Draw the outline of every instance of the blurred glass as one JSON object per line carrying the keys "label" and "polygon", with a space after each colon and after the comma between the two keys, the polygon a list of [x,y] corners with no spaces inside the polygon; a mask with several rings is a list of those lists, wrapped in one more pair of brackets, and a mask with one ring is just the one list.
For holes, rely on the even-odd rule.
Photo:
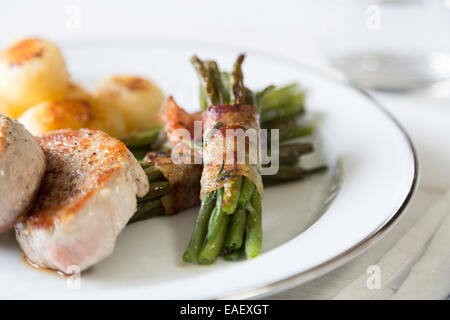
{"label": "blurred glass", "polygon": [[325,54],[333,66],[339,69],[358,85],[371,89],[397,91],[411,90],[425,87],[433,83],[450,77],[450,0],[328,0],[322,30],[322,43]]}

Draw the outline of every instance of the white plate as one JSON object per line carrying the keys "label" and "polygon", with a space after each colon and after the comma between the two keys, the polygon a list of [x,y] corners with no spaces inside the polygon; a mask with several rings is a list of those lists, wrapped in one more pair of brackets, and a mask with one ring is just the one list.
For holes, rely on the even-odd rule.
{"label": "white plate", "polygon": [[[317,136],[332,168],[329,173],[275,188],[267,188],[263,204],[264,233],[263,254],[255,259],[236,263],[221,261],[206,267],[182,263],[181,257],[191,233],[197,209],[192,209],[173,217],[158,218],[130,225],[118,238],[116,250],[111,257],[81,275],[81,288],[73,290],[71,279],[62,278],[50,273],[33,270],[23,262],[19,249],[11,231],[0,236],[0,298],[245,298],[266,295],[305,282],[345,263],[360,253],[388,230],[404,209],[413,192],[417,176],[416,158],[409,138],[392,117],[364,92],[313,69],[275,57],[249,51],[245,65],[245,79],[251,88],[259,88],[271,83],[283,84],[293,80],[299,81],[309,90],[307,107],[318,128]],[[166,92],[175,96],[181,105],[193,110],[197,108],[197,79],[188,61],[192,53],[217,59],[222,67],[229,68],[240,49],[187,42],[144,39],[113,41],[77,41],[61,44],[74,79],[89,86],[103,77],[115,73],[137,73],[154,79]],[[327,206],[330,197],[336,190],[336,162],[340,163],[342,175],[340,190],[334,200]]]}

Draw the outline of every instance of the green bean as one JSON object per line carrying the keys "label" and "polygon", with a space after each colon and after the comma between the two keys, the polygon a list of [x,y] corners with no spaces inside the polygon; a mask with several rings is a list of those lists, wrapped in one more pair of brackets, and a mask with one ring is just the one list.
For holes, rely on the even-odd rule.
{"label": "green bean", "polygon": [[224,245],[224,249],[229,252],[240,249],[243,243],[246,225],[246,209],[238,209],[233,215],[226,239]]}
{"label": "green bean", "polygon": [[161,202],[159,198],[154,198],[156,199],[148,199],[147,201],[139,203],[138,206],[136,213],[141,212],[145,212],[159,206],[161,206]]}
{"label": "green bean", "polygon": [[242,64],[245,58],[245,54],[240,54],[237,58],[235,63],[233,67],[233,70],[231,76],[231,90],[233,94],[232,104],[233,103],[237,104],[241,104],[245,103],[246,95],[246,91],[243,82]]}
{"label": "green bean", "polygon": [[278,105],[274,107],[264,109],[261,113],[261,119],[262,123],[283,119],[287,119],[292,117],[303,112],[303,105],[295,103],[286,103],[288,104]]}
{"label": "green bean", "polygon": [[[264,122],[262,123],[261,127],[267,129],[279,129],[279,130],[283,129],[297,126],[297,116],[294,116],[287,119],[276,119],[272,121]],[[260,113],[263,114],[263,113],[264,112]]]}
{"label": "green bean", "polygon": [[224,95],[226,98],[226,103],[231,103],[231,92],[232,94],[231,87],[231,78],[229,73],[225,72],[221,72],[220,75],[221,77],[222,87],[224,90]]}
{"label": "green bean", "polygon": [[138,161],[142,161],[145,157],[147,153],[151,150],[151,147],[147,146],[148,147],[130,148],[129,149],[133,155]]}
{"label": "green bean", "polygon": [[163,128],[159,125],[155,125],[134,135],[129,136],[121,140],[126,144],[127,148],[132,148],[147,147],[154,143],[158,137],[162,129]]}
{"label": "green bean", "polygon": [[205,242],[200,252],[198,262],[201,264],[209,264],[213,263],[216,259],[221,250],[224,240],[230,216],[226,215],[223,215],[223,219],[221,219],[218,225],[217,231],[214,236],[210,240]]}
{"label": "green bean", "polygon": [[256,98],[255,94],[251,90],[246,87],[245,88],[245,97],[244,104],[257,107],[256,102]]}
{"label": "green bean", "polygon": [[143,168],[150,182],[154,181],[163,180],[164,178],[163,174],[161,172],[158,168],[156,168],[154,164],[153,164]]}
{"label": "green bean", "polygon": [[261,200],[259,192],[254,192],[251,200],[252,210],[248,210],[247,227],[246,234],[245,247],[245,251],[247,259],[253,258],[257,256],[261,253],[262,237],[262,211]]}
{"label": "green bean", "polygon": [[242,176],[238,176],[227,181],[224,185],[224,194],[222,202],[222,207],[224,212],[228,214],[233,214],[235,211],[238,204],[243,177]]}
{"label": "green bean", "polygon": [[256,187],[255,185],[251,180],[246,177],[244,177],[238,202],[238,207],[241,208],[246,208],[248,202],[251,198],[254,191]]}
{"label": "green bean", "polygon": [[209,60],[205,62],[209,71],[210,77],[219,95],[219,99],[218,99],[221,104],[225,104],[230,103],[230,95],[226,85],[223,83],[223,79],[224,79],[223,75],[220,71],[216,62],[214,61]]}
{"label": "green bean", "polygon": [[244,250],[243,249],[244,247],[241,248],[241,249],[234,251],[227,253],[229,252],[223,254],[224,259],[228,261],[238,261],[241,256]]}
{"label": "green bean", "polygon": [[155,181],[150,183],[149,191],[144,197],[140,198],[138,198],[138,202],[145,202],[148,200],[158,198],[163,196],[169,193],[170,189],[169,183],[166,181]]}
{"label": "green bean", "polygon": [[162,204],[159,198],[157,199],[150,200],[140,203],[138,203],[137,208],[137,210],[131,220],[135,221],[140,220],[140,217],[144,214],[156,209],[156,208],[161,207],[162,209]]}
{"label": "green bean", "polygon": [[278,156],[279,154],[279,160],[280,164],[291,164],[296,162],[300,156],[314,151],[314,146],[310,143],[292,143],[294,144],[282,145],[279,148]]}
{"label": "green bean", "polygon": [[309,135],[313,133],[313,127],[311,126],[306,126],[304,127],[300,127],[290,128],[286,130],[280,130],[279,137],[279,141],[280,143],[297,138]]}
{"label": "green bean", "polygon": [[208,102],[206,96],[205,89],[200,83],[199,88],[199,99],[201,110],[204,111],[208,108]]}
{"label": "green bean", "polygon": [[255,107],[260,111],[262,110],[264,103],[264,101],[266,97],[269,93],[275,89],[275,87],[274,85],[270,85],[268,86],[262,90],[256,93],[255,98]]}
{"label": "green bean", "polygon": [[199,252],[204,241],[205,237],[207,233],[208,222],[210,218],[211,212],[215,204],[216,193],[215,191],[209,192],[204,195],[201,204],[200,210],[196,220],[195,227],[193,232],[189,243],[183,256],[184,261],[193,263],[197,261]]}
{"label": "green bean", "polygon": [[218,88],[216,82],[212,79],[210,71],[207,66],[206,63],[201,60],[196,56],[191,57],[191,62],[195,69],[199,78],[201,85],[204,89],[206,100],[208,106],[221,104],[221,96]]}
{"label": "green bean", "polygon": [[207,238],[208,242],[211,242],[216,236],[225,215],[221,205],[223,197],[223,188],[222,188],[217,191],[216,205],[212,212],[209,220]]}
{"label": "green bean", "polygon": [[144,220],[150,219],[155,217],[160,216],[164,214],[164,208],[161,206],[157,206],[159,207],[156,207],[144,212],[138,212],[130,219],[129,223],[132,223]]}
{"label": "green bean", "polygon": [[150,167],[154,167],[156,165],[152,162],[144,161],[145,160],[140,160],[139,162],[142,168],[145,169]]}
{"label": "green bean", "polygon": [[305,93],[301,88],[298,83],[293,83],[288,85],[272,90],[266,94],[262,102],[263,103],[262,108],[263,109],[274,107],[288,103],[294,103],[302,104],[304,103]]}

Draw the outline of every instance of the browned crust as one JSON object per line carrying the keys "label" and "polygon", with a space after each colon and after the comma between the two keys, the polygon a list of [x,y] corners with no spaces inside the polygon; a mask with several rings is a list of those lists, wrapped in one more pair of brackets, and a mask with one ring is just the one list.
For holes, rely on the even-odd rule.
{"label": "browned crust", "polygon": [[63,99],[49,102],[48,111],[42,121],[45,124],[54,124],[67,119],[75,119],[78,123],[86,125],[90,121],[95,118],[95,116],[92,104],[88,100],[76,99],[71,100]]}
{"label": "browned crust", "polygon": [[20,41],[16,43],[4,51],[2,54],[4,58],[9,65],[10,66],[21,65],[26,62],[34,58],[42,56],[44,52],[44,46],[41,40],[33,38],[29,38]]}
{"label": "browned crust", "polygon": [[134,91],[146,90],[152,87],[152,86],[151,82],[146,79],[140,77],[134,76],[116,76],[112,78],[115,82],[121,85],[126,87],[131,90]]}
{"label": "browned crust", "polygon": [[[127,154],[127,150],[124,144],[102,132],[89,129],[81,129],[76,131],[70,130],[60,130],[38,137],[39,142],[44,150],[47,160],[47,170],[33,206],[21,219],[27,221],[27,226],[34,228],[49,228],[69,218],[85,205],[92,196],[101,189],[111,176],[122,167],[122,161]],[[89,184],[76,184],[85,181],[79,175],[90,175]],[[105,139],[104,143],[96,141],[96,151],[91,153],[94,139]],[[74,164],[69,162],[73,160]],[[79,172],[84,170],[87,172]]]}
{"label": "browned crust", "polygon": [[5,151],[8,144],[6,139],[7,135],[6,128],[7,130],[8,119],[5,117],[0,115],[0,154],[1,154]]}

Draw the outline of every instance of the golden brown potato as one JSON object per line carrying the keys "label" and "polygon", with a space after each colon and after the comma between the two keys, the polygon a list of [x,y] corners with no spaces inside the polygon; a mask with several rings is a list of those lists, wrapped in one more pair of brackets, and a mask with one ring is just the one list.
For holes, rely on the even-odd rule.
{"label": "golden brown potato", "polygon": [[115,108],[121,111],[126,124],[127,133],[138,131],[146,128],[158,122],[158,114],[162,105],[164,100],[164,96],[161,90],[153,83],[147,79],[135,76],[125,76],[117,75],[106,79],[99,84],[97,88],[97,98],[101,104],[108,108]]}
{"label": "golden brown potato", "polygon": [[15,114],[20,115],[28,108],[44,100],[59,98],[63,96],[68,84],[69,76],[64,59],[59,49],[53,44],[47,41],[32,38],[19,41],[0,53],[0,96],[15,105]]}
{"label": "golden brown potato", "polygon": [[44,101],[30,108],[22,114],[19,120],[33,135],[41,134],[55,130],[68,128],[72,129],[89,128],[101,130],[111,135],[119,138],[123,136],[125,132],[125,124],[119,111],[111,110],[107,110],[93,100],[81,99],[66,99],[52,100]]}
{"label": "golden brown potato", "polygon": [[123,117],[119,110],[113,108],[109,108],[95,101],[94,106],[95,113],[95,117],[90,123],[88,127],[89,128],[97,129],[105,132],[116,138],[123,138],[126,134],[126,124]]}
{"label": "golden brown potato", "polygon": [[16,114],[17,107],[8,101],[7,101],[1,97],[0,98],[0,114],[1,114],[7,117],[16,119],[18,115]]}
{"label": "golden brown potato", "polygon": [[91,101],[94,99],[90,93],[89,93],[83,88],[79,85],[75,83],[69,81],[66,92],[64,94],[64,99],[67,99],[71,100],[76,99],[81,99]]}

